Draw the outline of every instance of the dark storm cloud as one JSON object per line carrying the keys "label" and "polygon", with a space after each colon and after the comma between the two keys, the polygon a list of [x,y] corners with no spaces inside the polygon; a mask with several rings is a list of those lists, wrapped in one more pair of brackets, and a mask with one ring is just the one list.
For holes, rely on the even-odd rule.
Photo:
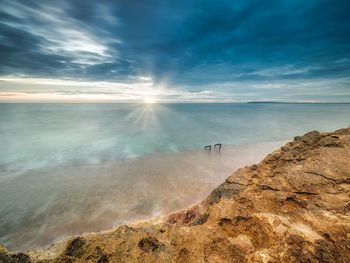
{"label": "dark storm cloud", "polygon": [[252,82],[267,83],[279,81],[283,83],[293,80],[327,80],[342,79],[342,86],[346,82],[350,72],[350,2],[343,0],[333,1],[329,0],[249,1],[200,0],[172,1],[157,0],[139,1],[36,1],[0,0],[0,75],[19,75],[53,78],[82,79],[114,81],[133,81],[139,76],[151,76],[157,83],[165,80],[171,84],[195,90],[199,86],[233,82],[238,83]]}

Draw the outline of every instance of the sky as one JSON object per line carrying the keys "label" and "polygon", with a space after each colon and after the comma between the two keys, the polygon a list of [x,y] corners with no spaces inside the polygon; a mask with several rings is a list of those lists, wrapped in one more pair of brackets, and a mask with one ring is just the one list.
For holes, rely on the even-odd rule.
{"label": "sky", "polygon": [[335,102],[350,102],[350,0],[344,0],[229,0],[141,0],[41,0],[0,0],[0,102],[23,101],[63,101],[140,102],[230,102],[263,101]]}

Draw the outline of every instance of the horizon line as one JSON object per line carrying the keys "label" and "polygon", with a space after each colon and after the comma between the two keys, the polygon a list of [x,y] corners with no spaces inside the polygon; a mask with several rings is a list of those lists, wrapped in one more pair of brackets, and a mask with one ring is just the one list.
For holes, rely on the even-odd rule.
{"label": "horizon line", "polygon": [[166,101],[150,103],[146,103],[142,101],[84,101],[28,101],[1,101],[0,99],[0,104],[350,104],[350,102],[343,102],[321,101]]}

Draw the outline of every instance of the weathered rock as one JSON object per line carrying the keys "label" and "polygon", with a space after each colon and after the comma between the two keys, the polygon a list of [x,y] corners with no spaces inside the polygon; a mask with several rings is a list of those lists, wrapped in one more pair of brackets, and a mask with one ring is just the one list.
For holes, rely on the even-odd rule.
{"label": "weathered rock", "polygon": [[[116,230],[110,232],[79,237],[69,241],[65,249],[54,259],[50,259],[46,262],[203,262],[350,262],[350,128],[338,130],[332,133],[309,132],[303,136],[298,136],[278,150],[270,154],[258,164],[238,170],[216,189],[201,203],[183,211],[169,215],[165,220],[158,223],[151,222],[131,226],[122,226]],[[14,255],[0,249],[0,259],[13,260]]]}
{"label": "weathered rock", "polygon": [[65,253],[63,253],[67,256],[75,257],[79,257],[83,252],[83,248],[86,243],[86,241],[84,237],[76,237],[68,242]]}
{"label": "weathered rock", "polygon": [[30,258],[27,254],[21,253],[9,253],[6,248],[1,245],[0,246],[0,263],[30,263],[32,262]]}
{"label": "weathered rock", "polygon": [[0,263],[5,263],[10,262],[11,259],[9,253],[6,248],[1,245],[0,246]]}
{"label": "weathered rock", "polygon": [[157,250],[161,249],[164,245],[161,243],[156,239],[152,237],[149,237],[141,239],[139,243],[138,242],[138,246],[142,251],[147,252],[154,252]]}
{"label": "weathered rock", "polygon": [[31,261],[29,256],[23,253],[16,253],[11,255],[11,259],[12,261],[10,262],[17,263],[30,263]]}

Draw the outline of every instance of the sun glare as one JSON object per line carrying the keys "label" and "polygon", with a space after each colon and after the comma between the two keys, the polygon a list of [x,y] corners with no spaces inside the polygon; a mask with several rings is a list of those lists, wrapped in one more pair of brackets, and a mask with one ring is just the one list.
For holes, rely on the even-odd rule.
{"label": "sun glare", "polygon": [[152,97],[144,97],[143,100],[144,103],[147,104],[151,104],[156,103],[156,99]]}

